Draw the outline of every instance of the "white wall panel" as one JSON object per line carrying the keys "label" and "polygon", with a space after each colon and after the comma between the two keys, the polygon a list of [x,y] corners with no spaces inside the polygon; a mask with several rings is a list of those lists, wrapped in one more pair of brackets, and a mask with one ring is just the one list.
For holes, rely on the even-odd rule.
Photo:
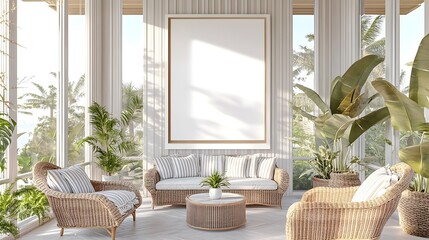
{"label": "white wall panel", "polygon": [[[261,152],[267,155],[275,155],[279,157],[278,165],[287,170],[292,176],[291,145],[288,139],[291,133],[292,123],[292,111],[289,102],[292,97],[292,0],[144,0],[145,53],[144,62],[145,77],[144,82],[144,158],[150,162],[152,157],[174,153],[185,154],[189,153],[222,154],[245,154]],[[164,145],[165,139],[164,131],[165,121],[165,101],[164,90],[166,79],[164,68],[168,66],[165,52],[167,48],[165,44],[166,25],[165,14],[269,14],[271,18],[271,142],[271,149],[265,150],[232,149],[226,150],[191,150],[187,149],[177,150],[167,150]]]}

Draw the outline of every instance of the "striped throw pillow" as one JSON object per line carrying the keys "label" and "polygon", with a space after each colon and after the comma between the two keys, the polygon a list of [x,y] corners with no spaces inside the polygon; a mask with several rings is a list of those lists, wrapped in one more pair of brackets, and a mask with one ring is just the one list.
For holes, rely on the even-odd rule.
{"label": "striped throw pillow", "polygon": [[160,175],[161,180],[172,178],[174,177],[173,168],[171,162],[171,158],[169,157],[158,157],[154,158],[156,166],[157,169]]}
{"label": "striped throw pillow", "polygon": [[225,162],[225,176],[231,178],[235,177],[238,178],[246,178],[247,172],[247,164],[248,160],[247,156],[234,157],[232,156],[227,156]]}
{"label": "striped throw pillow", "polygon": [[95,192],[90,180],[86,174],[83,168],[82,168],[78,166],[73,166],[62,170],[61,174],[67,181],[70,185],[71,189],[73,193],[90,193]]}
{"label": "striped throw pillow", "polygon": [[174,178],[192,177],[196,177],[200,175],[200,170],[199,159],[193,154],[190,155],[185,157],[172,157],[171,160],[173,168],[174,176]]}
{"label": "striped throw pillow", "polygon": [[48,170],[47,173],[47,183],[50,188],[56,191],[57,191],[65,193],[72,193],[72,190],[69,183],[67,181],[62,175],[61,172],[65,170],[63,169],[58,169],[54,170]]}
{"label": "striped throw pillow", "polygon": [[252,154],[254,155],[250,155],[249,158],[248,168],[247,177],[252,178],[257,178],[258,161],[260,156],[260,154]]}
{"label": "striped throw pillow", "polygon": [[276,164],[276,157],[260,157],[258,160],[258,177],[261,178],[270,179],[272,180],[274,176],[274,171]]}
{"label": "striped throw pillow", "polygon": [[223,168],[224,156],[222,155],[216,156],[204,155],[204,153],[201,157],[201,177],[207,177],[211,175],[216,171],[217,171],[221,174],[223,174]]}

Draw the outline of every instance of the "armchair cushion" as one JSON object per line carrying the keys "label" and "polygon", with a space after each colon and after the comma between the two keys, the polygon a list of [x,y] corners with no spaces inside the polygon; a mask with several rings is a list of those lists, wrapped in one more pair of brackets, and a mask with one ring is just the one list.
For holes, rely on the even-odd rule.
{"label": "armchair cushion", "polygon": [[47,183],[50,188],[56,191],[67,193],[72,193],[72,190],[69,184],[66,179],[62,176],[61,172],[65,170],[62,169],[58,169],[56,170],[48,170],[47,173]]}
{"label": "armchair cushion", "polygon": [[73,166],[68,168],[63,169],[49,170],[47,172],[47,182],[49,187],[54,190],[66,193],[90,193],[95,191],[88,177],[82,167],[77,166]]}
{"label": "armchair cushion", "polygon": [[68,183],[73,193],[91,193],[95,191],[88,176],[86,174],[83,168],[82,168],[78,166],[74,166],[64,169],[62,169],[61,174]]}
{"label": "armchair cushion", "polygon": [[135,193],[130,191],[122,190],[106,190],[108,191],[103,191],[95,192],[92,194],[97,194],[105,196],[105,197],[117,206],[118,210],[122,216],[130,210],[134,208],[134,205],[139,203]]}
{"label": "armchair cushion", "polygon": [[362,184],[358,189],[352,199],[352,202],[356,202],[367,201],[373,199],[382,195],[386,192],[387,188],[399,181],[399,175],[391,170],[388,166],[386,166],[379,169],[373,172]]}

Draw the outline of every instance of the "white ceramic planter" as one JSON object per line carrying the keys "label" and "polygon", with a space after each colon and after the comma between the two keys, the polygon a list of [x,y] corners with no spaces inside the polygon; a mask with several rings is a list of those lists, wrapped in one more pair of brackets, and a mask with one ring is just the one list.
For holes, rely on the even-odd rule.
{"label": "white ceramic planter", "polygon": [[220,199],[222,196],[222,189],[220,188],[210,188],[209,191],[209,197],[212,199]]}
{"label": "white ceramic planter", "polygon": [[120,175],[116,175],[110,176],[106,175],[102,175],[102,181],[119,181],[120,179]]}

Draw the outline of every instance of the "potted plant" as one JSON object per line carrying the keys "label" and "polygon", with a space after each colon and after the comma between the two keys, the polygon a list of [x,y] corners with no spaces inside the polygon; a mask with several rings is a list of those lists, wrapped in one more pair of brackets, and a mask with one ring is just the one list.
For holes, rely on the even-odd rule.
{"label": "potted plant", "polygon": [[429,167],[429,122],[425,121],[424,109],[429,107],[429,34],[422,40],[413,63],[410,81],[408,97],[395,88],[392,84],[384,80],[377,80],[372,83],[374,87],[384,99],[386,105],[390,112],[392,127],[404,133],[412,133],[412,137],[409,142],[410,145],[399,150],[399,155],[400,160],[410,165],[416,174],[414,181],[410,186],[409,190],[404,191],[400,200],[398,209],[400,218],[400,224],[403,230],[409,234],[428,238],[429,236]]}
{"label": "potted plant", "polygon": [[345,186],[355,185],[360,183],[357,173],[352,173],[351,169],[351,165],[359,160],[355,157],[351,156],[351,146],[365,131],[388,118],[389,112],[386,107],[374,111],[360,118],[360,116],[371,101],[378,97],[378,94],[369,95],[369,91],[365,89],[368,78],[373,69],[385,59],[375,55],[368,55],[355,62],[342,76],[338,76],[332,81],[329,105],[325,103],[319,95],[313,90],[299,84],[294,85],[299,89],[310,99],[313,101],[320,111],[316,117],[312,112],[307,112],[296,106],[293,106],[294,109],[313,122],[314,122],[316,131],[316,138],[326,146],[328,146],[333,152],[337,152],[337,156],[333,159],[331,179],[332,186],[339,186],[343,182]]}
{"label": "potted plant", "polygon": [[310,176],[311,178],[313,187],[329,186],[328,185],[330,177],[333,167],[333,161],[337,156],[338,152],[333,151],[329,146],[325,147],[320,145],[317,151],[310,148],[304,147],[311,152],[314,156],[314,158],[308,161],[311,168],[301,174],[300,177],[306,177]]}
{"label": "potted plant", "polygon": [[208,186],[210,187],[209,191],[209,195],[211,199],[220,199],[222,195],[222,191],[221,187],[226,187],[230,185],[230,184],[227,179],[227,178],[222,175],[217,171],[216,170],[213,174],[203,180],[200,184],[203,188],[203,186]]}
{"label": "potted plant", "polygon": [[141,111],[142,107],[141,101],[138,97],[134,97],[126,110],[122,111],[120,119],[115,118],[107,111],[105,107],[95,102],[89,107],[90,118],[90,122],[93,127],[92,136],[88,136],[79,141],[79,145],[86,143],[91,145],[97,159],[97,165],[108,174],[103,176],[103,180],[108,181],[119,180],[120,176],[115,174],[119,173],[124,165],[123,159],[123,155],[127,152],[135,149],[136,145],[134,141],[126,136],[125,132],[127,127],[135,114]]}

